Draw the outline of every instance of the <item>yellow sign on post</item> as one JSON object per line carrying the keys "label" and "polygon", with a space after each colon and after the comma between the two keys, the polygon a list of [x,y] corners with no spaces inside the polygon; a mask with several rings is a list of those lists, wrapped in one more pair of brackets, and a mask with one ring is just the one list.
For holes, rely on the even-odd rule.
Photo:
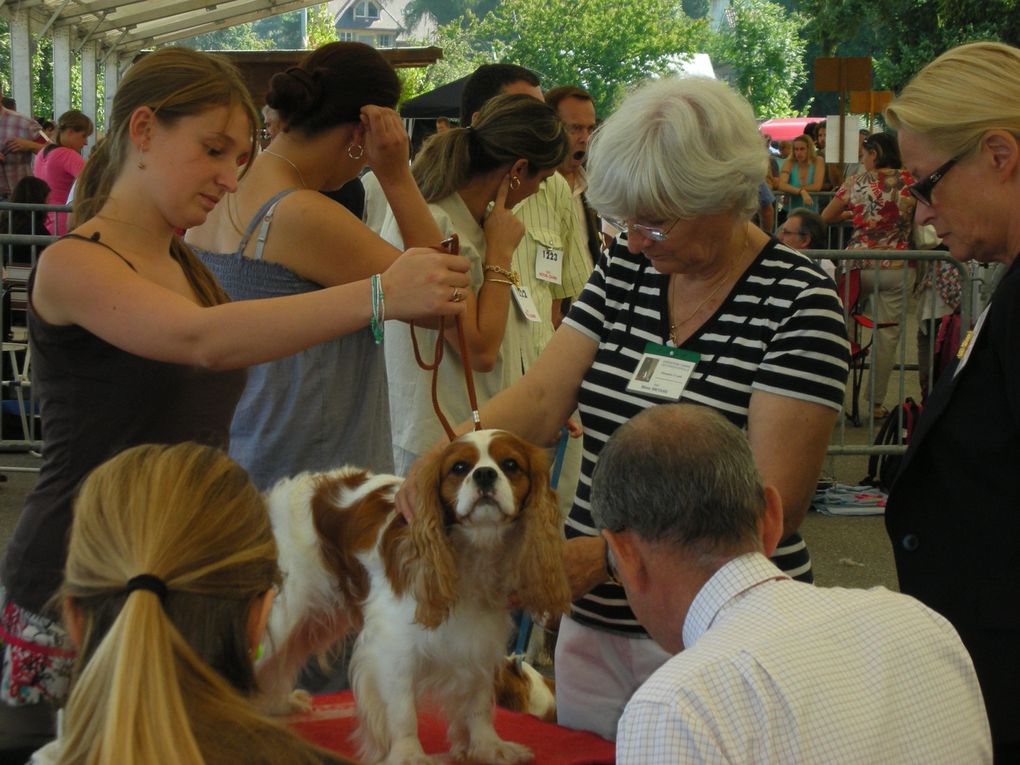
{"label": "yellow sign on post", "polygon": [[878,114],[882,112],[892,99],[893,95],[893,91],[856,91],[852,90],[850,93],[850,101],[849,110],[851,113],[864,114]]}

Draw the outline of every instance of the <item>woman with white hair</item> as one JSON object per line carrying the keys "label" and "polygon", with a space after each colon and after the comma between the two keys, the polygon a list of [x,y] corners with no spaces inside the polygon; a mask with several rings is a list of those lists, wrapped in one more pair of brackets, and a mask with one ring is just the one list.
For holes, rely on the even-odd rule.
{"label": "woman with white hair", "polygon": [[[654,81],[632,94],[595,134],[589,151],[589,202],[627,234],[598,264],[585,289],[544,352],[522,379],[480,409],[483,426],[507,428],[537,443],[549,442],[579,403],[584,427],[584,456],[576,496],[567,524],[567,563],[577,601],[561,626],[556,655],[558,721],[613,738],[620,713],[631,694],[668,657],[635,620],[622,587],[610,579],[603,542],[589,511],[591,480],[603,444],[618,426],[649,406],[675,400],[711,406],[745,429],[765,483],[777,487],[785,503],[785,538],[773,560],[790,575],[810,579],[810,559],[797,531],[812,497],[834,423],[843,403],[848,349],[841,308],[833,284],[816,263],[771,238],[751,222],[767,163],[750,105],[723,83],[700,78]],[[400,496],[401,510],[409,508],[410,493]]]}
{"label": "woman with white hair", "polygon": [[927,65],[887,108],[886,121],[897,130],[904,165],[918,181],[907,189],[917,201],[916,222],[933,226],[955,260],[1004,264],[1006,270],[987,307],[963,341],[957,358],[940,377],[929,397],[889,496],[886,518],[901,590],[937,610],[953,624],[972,656],[989,715],[996,763],[1020,762],[1020,709],[1016,697],[1020,683],[1020,569],[1016,562],[1020,531],[1020,484],[1015,476],[1020,453],[1020,229],[1020,49],[997,43],[977,43],[954,48]]}

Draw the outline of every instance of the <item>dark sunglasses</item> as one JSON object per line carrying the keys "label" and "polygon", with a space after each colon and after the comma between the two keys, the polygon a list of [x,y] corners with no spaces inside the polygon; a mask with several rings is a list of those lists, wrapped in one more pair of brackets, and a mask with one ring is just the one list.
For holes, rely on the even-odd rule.
{"label": "dark sunglasses", "polygon": [[919,201],[928,206],[932,206],[931,195],[934,188],[955,164],[959,161],[960,157],[958,156],[952,158],[942,165],[926,178],[916,182],[907,187],[908,192]]}

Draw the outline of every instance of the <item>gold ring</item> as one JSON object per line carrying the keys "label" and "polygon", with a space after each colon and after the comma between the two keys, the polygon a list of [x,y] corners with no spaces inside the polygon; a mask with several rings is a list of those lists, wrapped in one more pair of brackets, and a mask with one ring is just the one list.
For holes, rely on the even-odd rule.
{"label": "gold ring", "polygon": [[450,299],[452,303],[453,302],[461,302],[464,298],[463,294],[459,288],[454,288]]}

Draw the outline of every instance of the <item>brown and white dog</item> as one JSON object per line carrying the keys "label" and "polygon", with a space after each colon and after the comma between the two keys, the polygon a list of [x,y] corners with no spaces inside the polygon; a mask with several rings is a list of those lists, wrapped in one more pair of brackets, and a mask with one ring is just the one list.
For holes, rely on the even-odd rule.
{"label": "brown and white dog", "polygon": [[268,501],[285,582],[270,614],[268,654],[258,666],[258,677],[273,709],[284,713],[299,669],[309,656],[326,648],[351,629],[359,630],[349,667],[357,705],[359,757],[369,762],[428,763],[417,736],[416,703],[424,696],[436,702],[445,713],[453,757],[483,763],[518,763],[532,757],[527,747],[500,739],[492,726],[495,678],[505,653],[509,630],[508,598],[513,595],[524,608],[538,614],[560,614],[569,606],[569,589],[563,565],[562,522],[549,481],[546,453],[507,432],[489,430],[470,433],[451,443],[419,473],[417,513],[409,526],[394,509],[393,499],[402,479],[349,467],[322,474],[304,474],[280,482],[269,492]]}

